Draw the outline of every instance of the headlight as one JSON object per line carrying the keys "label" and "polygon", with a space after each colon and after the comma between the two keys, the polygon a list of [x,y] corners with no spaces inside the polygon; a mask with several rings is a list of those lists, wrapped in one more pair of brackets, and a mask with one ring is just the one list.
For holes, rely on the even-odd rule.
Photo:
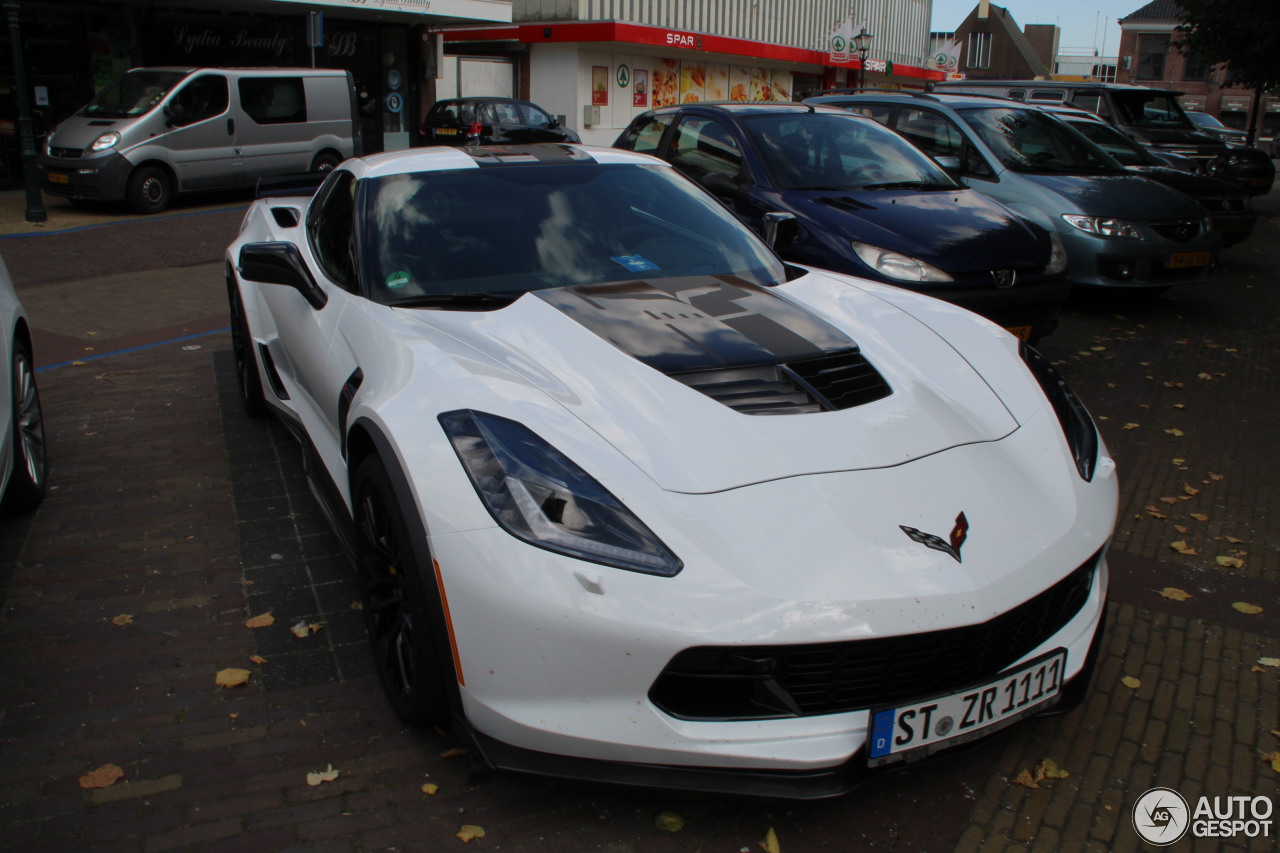
{"label": "headlight", "polygon": [[1029,345],[1022,344],[1020,354],[1047,397],[1059,421],[1081,477],[1086,481],[1090,481],[1096,468],[1099,448],[1099,441],[1096,426],[1083,404],[1045,357]]}
{"label": "headlight", "polygon": [[1062,218],[1077,229],[1096,236],[1103,236],[1136,239],[1142,239],[1135,225],[1123,220],[1106,217],[1099,217],[1071,214],[1063,214]]}
{"label": "headlight", "polygon": [[1064,271],[1068,265],[1068,257],[1066,251],[1060,238],[1056,233],[1050,232],[1052,247],[1050,259],[1046,269],[1046,274],[1056,274]]}
{"label": "headlight", "polygon": [[92,152],[100,152],[112,148],[118,144],[121,138],[119,132],[111,131],[100,136],[90,145],[88,150]]}
{"label": "headlight", "polygon": [[561,554],[619,568],[670,577],[681,571],[682,563],[638,518],[591,476],[540,437],[519,423],[492,415],[466,410],[441,414],[439,420],[486,508],[505,530],[523,541]]}
{"label": "headlight", "polygon": [[856,241],[851,241],[851,246],[861,260],[873,269],[886,276],[895,280],[916,282],[949,282],[954,280],[951,276],[937,267],[915,258],[896,252]]}

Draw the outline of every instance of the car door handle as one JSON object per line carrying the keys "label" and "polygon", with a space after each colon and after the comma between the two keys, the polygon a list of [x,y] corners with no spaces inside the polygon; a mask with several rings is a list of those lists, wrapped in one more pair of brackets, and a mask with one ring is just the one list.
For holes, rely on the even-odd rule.
{"label": "car door handle", "polygon": [[235,131],[235,124],[233,118],[227,118],[227,131],[228,135],[234,135]]}

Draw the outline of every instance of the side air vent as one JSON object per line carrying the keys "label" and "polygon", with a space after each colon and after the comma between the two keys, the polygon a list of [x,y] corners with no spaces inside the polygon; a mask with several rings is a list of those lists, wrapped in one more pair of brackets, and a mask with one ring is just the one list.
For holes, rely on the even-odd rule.
{"label": "side air vent", "polygon": [[847,409],[887,397],[893,392],[878,371],[854,348],[824,355],[818,358],[786,364],[727,368],[676,374],[674,378],[737,411],[750,415],[800,414]]}

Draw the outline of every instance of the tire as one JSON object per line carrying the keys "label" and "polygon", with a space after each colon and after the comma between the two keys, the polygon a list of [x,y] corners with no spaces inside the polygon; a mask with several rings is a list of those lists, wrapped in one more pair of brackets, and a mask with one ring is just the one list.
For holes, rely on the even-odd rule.
{"label": "tire", "polygon": [[156,166],[143,166],[132,173],[129,179],[126,198],[131,208],[136,212],[142,214],[156,214],[168,209],[172,200],[172,180],[163,168]]}
{"label": "tire", "polygon": [[16,341],[11,362],[11,391],[12,471],[0,507],[5,512],[27,512],[36,508],[42,501],[47,487],[47,464],[42,412],[29,348],[21,341]]}
{"label": "tire", "polygon": [[449,696],[444,678],[445,673],[424,585],[424,572],[431,572],[430,556],[419,551],[426,543],[417,543],[410,537],[403,513],[382,462],[376,455],[369,455],[358,465],[353,483],[355,519],[359,537],[358,554],[364,616],[379,680],[395,713],[405,723],[416,726],[445,723],[449,713]]}
{"label": "tire", "polygon": [[316,156],[311,165],[311,171],[316,172],[327,172],[331,171],[341,163],[341,158],[330,152],[322,152]]}
{"label": "tire", "polygon": [[247,323],[242,300],[234,280],[230,276],[227,283],[231,333],[240,401],[245,413],[256,418],[266,414],[267,408],[252,338]]}

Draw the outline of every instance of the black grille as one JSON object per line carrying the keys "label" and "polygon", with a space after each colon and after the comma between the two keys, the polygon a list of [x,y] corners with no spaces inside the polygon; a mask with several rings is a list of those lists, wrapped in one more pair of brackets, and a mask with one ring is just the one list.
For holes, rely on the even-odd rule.
{"label": "black grille", "polygon": [[982,624],[926,633],[832,643],[785,646],[701,647],[683,651],[672,660],[650,690],[650,699],[667,714],[686,719],[754,719],[831,714],[888,705],[949,692],[990,679],[1060,630],[1082,608],[1091,587],[1100,552],[1057,584],[1023,604]]}
{"label": "black grille", "polygon": [[1153,221],[1149,223],[1155,231],[1168,239],[1185,243],[1199,236],[1202,232],[1201,223],[1197,220],[1166,220],[1162,221]]}
{"label": "black grille", "polygon": [[848,409],[890,396],[891,390],[880,373],[855,349],[841,351],[813,359],[785,364],[727,368],[676,374],[672,377],[740,412],[757,415],[778,414],[798,414]]}
{"label": "black grille", "polygon": [[1235,212],[1244,212],[1246,209],[1246,204],[1244,198],[1200,198],[1196,200],[1209,211],[1217,213],[1226,212],[1230,213]]}
{"label": "black grille", "polygon": [[74,149],[70,148],[54,147],[50,147],[49,152],[50,156],[55,158],[72,159],[80,159],[83,155],[83,149],[78,148]]}

